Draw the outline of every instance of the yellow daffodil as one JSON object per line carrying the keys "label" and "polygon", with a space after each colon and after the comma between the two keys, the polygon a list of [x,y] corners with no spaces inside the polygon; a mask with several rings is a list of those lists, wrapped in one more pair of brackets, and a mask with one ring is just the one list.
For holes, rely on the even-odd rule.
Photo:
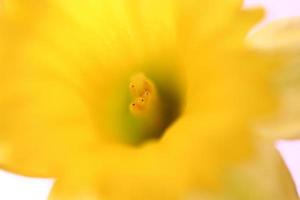
{"label": "yellow daffodil", "polygon": [[269,135],[273,138],[287,138],[291,139],[300,137],[299,131],[300,127],[300,58],[299,54],[300,50],[300,17],[292,17],[274,21],[269,24],[260,30],[251,37],[251,45],[263,51],[280,51],[282,55],[288,58],[284,68],[279,72],[280,74],[276,80],[280,95],[280,111],[277,115],[275,120],[270,121],[268,128]]}
{"label": "yellow daffodil", "polygon": [[242,1],[238,0],[164,0],[88,0],[84,1],[74,0],[4,0],[0,12],[0,145],[0,163],[3,168],[29,176],[53,177],[57,180],[50,198],[56,200],[80,199],[129,200],[163,200],[182,199],[199,191],[217,192],[224,183],[223,178],[226,170],[252,157],[254,149],[252,124],[275,110],[277,103],[271,83],[273,73],[279,64],[278,60],[271,56],[258,53],[246,48],[244,41],[248,31],[262,16],[262,10],[241,11]]}

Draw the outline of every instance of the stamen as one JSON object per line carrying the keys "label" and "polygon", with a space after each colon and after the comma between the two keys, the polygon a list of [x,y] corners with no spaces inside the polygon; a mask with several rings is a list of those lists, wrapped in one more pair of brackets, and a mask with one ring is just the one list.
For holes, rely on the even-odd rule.
{"label": "stamen", "polygon": [[[180,106],[179,103],[179,99],[176,95],[176,91],[173,91],[174,88],[168,87],[168,84],[173,85],[171,81],[167,84],[163,85],[162,79],[157,79],[157,82],[155,82],[148,77],[142,73],[137,73],[132,76],[129,81],[128,86],[129,93],[131,97],[131,101],[129,102],[126,114],[130,114],[128,116],[129,122],[125,122],[125,127],[128,128],[128,138],[130,141],[130,143],[139,144],[150,139],[156,139],[160,137],[164,132],[167,127],[175,120],[179,113]],[[157,74],[153,74],[155,78],[159,78]]]}
{"label": "stamen", "polygon": [[129,107],[130,107],[130,111],[136,116],[148,115],[153,112],[158,112],[153,110],[158,108],[158,99],[156,89],[154,83],[150,80],[142,73],[139,73],[131,77],[129,87],[130,92],[133,99],[133,100]]}

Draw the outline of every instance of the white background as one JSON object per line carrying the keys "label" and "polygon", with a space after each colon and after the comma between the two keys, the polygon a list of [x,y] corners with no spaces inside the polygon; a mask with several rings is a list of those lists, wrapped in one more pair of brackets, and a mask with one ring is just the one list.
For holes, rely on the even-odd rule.
{"label": "white background", "polygon": [[[46,200],[51,188],[54,181],[49,179],[50,180],[40,179],[35,179],[27,177],[23,177],[6,172],[0,170],[0,200]],[[264,23],[280,18],[290,16],[300,16],[300,0],[246,0],[245,7],[253,6],[258,5],[262,5],[266,7],[268,11],[266,18]],[[300,142],[294,142],[290,143],[285,142],[276,144],[278,148],[282,154],[294,176],[294,178],[300,182],[300,157],[297,158],[296,154],[300,155]],[[300,191],[300,183],[299,185],[299,193]]]}

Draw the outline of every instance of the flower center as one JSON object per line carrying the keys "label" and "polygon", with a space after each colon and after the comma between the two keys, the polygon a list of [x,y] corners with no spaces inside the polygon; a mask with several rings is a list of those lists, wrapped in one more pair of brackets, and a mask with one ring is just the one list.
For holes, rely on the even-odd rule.
{"label": "flower center", "polygon": [[178,118],[181,113],[184,101],[185,93],[185,82],[183,74],[180,67],[172,60],[167,59],[163,60],[142,63],[132,67],[124,67],[124,71],[108,74],[100,83],[101,88],[96,85],[94,94],[99,93],[99,89],[101,89],[101,93],[92,98],[94,102],[92,112],[95,116],[95,123],[99,128],[99,139],[106,140],[124,145],[136,146],[151,141],[160,139],[165,133],[167,128]]}
{"label": "flower center", "polygon": [[[128,144],[134,145],[138,145],[150,140],[157,139],[161,137],[165,131],[175,119],[179,116],[181,109],[181,102],[182,104],[181,94],[178,89],[176,77],[172,80],[171,75],[165,76],[163,72],[157,73],[150,72],[144,73],[135,73],[127,79],[127,94],[123,93],[123,98],[120,96],[119,102],[122,103],[116,109],[120,109],[116,113],[122,113],[119,117],[120,128],[119,135],[122,141]],[[164,79],[168,76],[168,80]]]}
{"label": "flower center", "polygon": [[137,117],[146,117],[150,115],[154,114],[159,116],[160,109],[159,108],[159,100],[157,92],[156,87],[153,82],[149,79],[142,73],[139,73],[131,77],[129,85],[129,90],[132,97],[133,101],[130,103],[129,108],[132,114]]}
{"label": "flower center", "polygon": [[158,92],[154,83],[142,73],[139,73],[132,76],[130,80],[129,87],[130,94],[132,99],[132,101],[129,105],[130,112],[136,120],[139,120],[144,125],[143,129],[144,129],[142,134],[145,134],[145,129],[149,130],[153,129],[157,132],[148,133],[151,135],[145,135],[145,137],[153,137],[158,136],[160,131],[164,125],[162,117],[163,117],[162,105],[161,104]]}

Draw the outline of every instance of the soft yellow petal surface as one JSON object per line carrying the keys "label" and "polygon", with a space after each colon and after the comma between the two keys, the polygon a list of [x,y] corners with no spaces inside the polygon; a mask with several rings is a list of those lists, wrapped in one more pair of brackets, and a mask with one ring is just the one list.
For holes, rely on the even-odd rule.
{"label": "soft yellow petal surface", "polygon": [[300,122],[300,96],[299,92],[300,86],[300,66],[299,68],[300,58],[299,54],[300,46],[300,17],[292,17],[274,21],[252,34],[250,38],[251,45],[261,51],[273,51],[280,52],[283,56],[288,58],[288,62],[285,62],[283,69],[278,72],[276,83],[278,86],[278,90],[280,94],[280,111],[277,116],[267,122],[263,128],[264,130],[265,137],[270,140],[281,139],[292,139],[299,138]]}
{"label": "soft yellow petal surface", "polygon": [[285,51],[295,51],[295,52],[299,51],[300,45],[300,18],[298,17],[289,17],[291,18],[286,18],[278,20],[271,22],[264,27],[254,32],[250,38],[252,38],[251,41],[252,45],[256,47],[257,48],[265,49],[269,49]]}

